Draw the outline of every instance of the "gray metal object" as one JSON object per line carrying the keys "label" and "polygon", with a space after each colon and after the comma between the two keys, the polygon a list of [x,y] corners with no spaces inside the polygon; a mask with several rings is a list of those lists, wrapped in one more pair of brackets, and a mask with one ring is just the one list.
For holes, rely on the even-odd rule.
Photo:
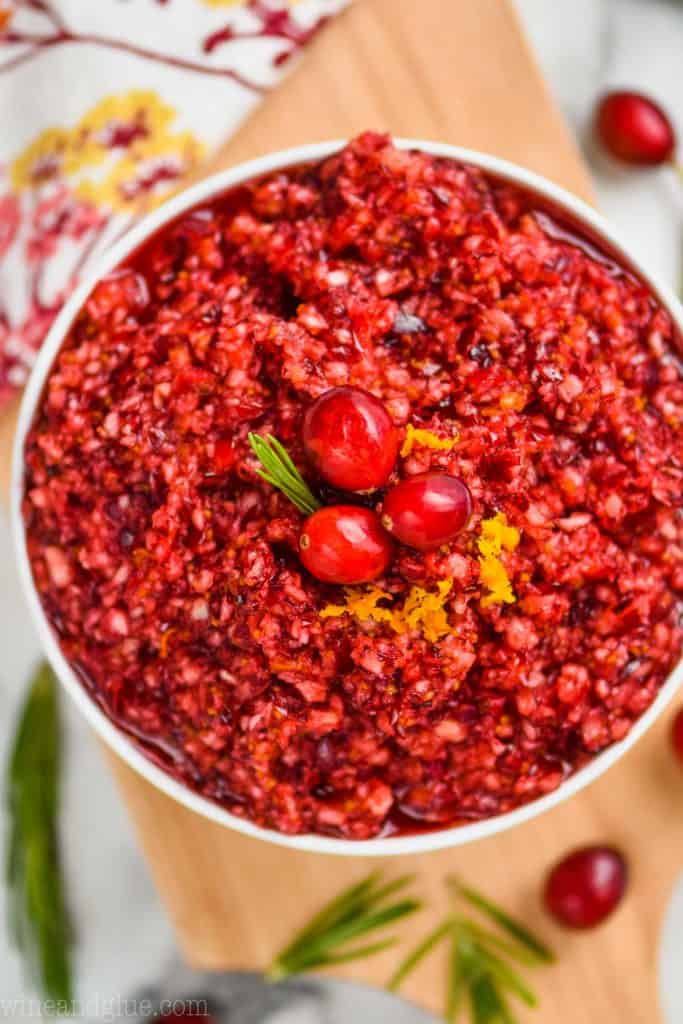
{"label": "gray metal object", "polygon": [[260,974],[245,972],[214,973],[193,971],[174,962],[160,982],[135,994],[135,1004],[143,1011],[137,1016],[140,1021],[161,1014],[195,1013],[198,1017],[207,1014],[220,1024],[372,1024],[437,1024],[437,1018],[407,1002],[379,989],[312,975],[289,980],[276,984],[267,983]]}

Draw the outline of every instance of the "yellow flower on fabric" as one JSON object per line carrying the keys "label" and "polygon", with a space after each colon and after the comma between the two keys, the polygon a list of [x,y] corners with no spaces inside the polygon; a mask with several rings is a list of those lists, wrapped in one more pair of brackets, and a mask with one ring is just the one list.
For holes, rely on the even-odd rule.
{"label": "yellow flower on fabric", "polygon": [[45,130],[15,160],[10,171],[15,189],[36,188],[53,179],[65,180],[79,197],[97,206],[103,206],[120,211],[128,210],[142,198],[153,205],[165,199],[178,183],[204,156],[204,145],[189,131],[172,132],[171,127],[178,113],[152,90],[135,90],[107,96],[88,110],[72,129],[58,127]]}
{"label": "yellow flower on fabric", "polygon": [[14,161],[11,167],[11,180],[15,189],[20,190],[39,186],[63,174],[72,137],[67,130],[60,128],[52,128],[44,131],[34,139]]}
{"label": "yellow flower on fabric", "polygon": [[66,165],[67,172],[76,171],[85,166],[92,166],[104,162],[113,151],[122,149],[133,150],[141,143],[164,135],[176,116],[175,108],[163,102],[153,90],[132,90],[126,93],[105,97],[85,114],[71,132],[72,146],[68,155]]}
{"label": "yellow flower on fabric", "polygon": [[132,207],[144,197],[147,205],[156,205],[168,197],[182,179],[204,156],[204,145],[188,132],[173,134],[162,134],[137,146],[117,161],[107,175],[101,179],[85,179],[76,188],[77,193],[83,198],[99,205],[105,204],[116,210],[124,211]]}

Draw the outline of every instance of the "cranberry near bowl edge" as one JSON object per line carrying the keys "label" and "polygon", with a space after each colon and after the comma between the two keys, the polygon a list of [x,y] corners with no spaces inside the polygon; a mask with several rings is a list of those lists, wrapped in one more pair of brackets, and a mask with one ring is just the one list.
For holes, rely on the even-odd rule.
{"label": "cranberry near bowl edge", "polygon": [[[627,737],[604,750],[552,792],[514,810],[476,822],[412,835],[362,840],[337,839],[315,834],[288,835],[262,828],[232,814],[186,787],[150,762],[108,718],[89,697],[59,648],[41,605],[34,586],[27,554],[20,506],[23,492],[23,444],[53,361],[78,311],[99,279],[122,262],[160,228],[194,206],[215,197],[241,183],[287,167],[320,160],[342,148],[342,141],[302,147],[257,160],[212,177],[179,195],[146,218],[112,248],[95,272],[77,289],[56,320],[36,364],[22,403],[16,439],[12,493],[13,528],[21,579],[45,652],[69,693],[98,732],[118,754],[150,782],[180,802],[208,818],[233,829],[286,846],[320,852],[366,855],[401,854],[458,845],[510,828],[556,805],[602,774],[643,734],[674,694],[683,673],[680,665],[662,686],[654,702],[635,723]],[[671,315],[679,331],[683,331],[683,310],[673,295],[650,276],[598,215],[581,201],[534,174],[496,158],[453,147],[416,140],[394,140],[398,148],[415,148],[433,156],[442,156],[477,167],[496,178],[532,192],[569,215],[633,267]]]}

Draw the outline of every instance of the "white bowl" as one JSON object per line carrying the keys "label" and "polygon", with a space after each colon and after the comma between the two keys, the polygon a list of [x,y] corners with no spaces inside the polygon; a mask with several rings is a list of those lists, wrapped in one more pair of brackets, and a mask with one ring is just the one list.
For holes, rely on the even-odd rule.
{"label": "white bowl", "polygon": [[[24,440],[53,361],[75,317],[97,281],[123,261],[153,233],[186,210],[244,182],[282,168],[323,158],[339,150],[345,142],[336,141],[298,147],[262,157],[212,176],[176,196],[142,220],[110,249],[97,268],[89,274],[68,300],[53,325],[37,359],[21,405],[15,442],[12,487],[12,528],[21,581],[46,656],[63,685],[95,730],[124,761],[160,790],[202,816],[241,833],[287,847],[321,853],[364,856],[409,854],[462,845],[510,829],[560,804],[599,777],[641,737],[667,706],[683,679],[683,661],[666,680],[650,708],[639,718],[626,738],[605,750],[561,784],[557,790],[507,813],[478,822],[411,835],[355,841],[312,835],[287,836],[258,826],[232,814],[188,788],[152,763],[91,699],[63,655],[38,598],[28,560],[21,509],[23,489],[23,452]],[[530,190],[565,212],[633,267],[666,307],[683,334],[683,308],[670,289],[655,279],[630,251],[601,216],[581,200],[542,177],[499,158],[449,145],[402,138],[394,141],[402,148],[413,148],[477,166],[492,175]]]}

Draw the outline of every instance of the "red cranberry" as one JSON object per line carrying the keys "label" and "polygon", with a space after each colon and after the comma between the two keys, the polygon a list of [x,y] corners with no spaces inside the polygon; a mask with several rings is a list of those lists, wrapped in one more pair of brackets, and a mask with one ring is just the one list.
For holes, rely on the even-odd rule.
{"label": "red cranberry", "polygon": [[235,463],[237,459],[237,454],[231,442],[227,440],[220,440],[215,443],[213,464],[216,472],[224,472],[231,468]]}
{"label": "red cranberry", "polygon": [[369,509],[349,505],[326,506],[311,515],[304,523],[299,542],[301,560],[306,569],[314,576],[323,582],[348,585],[365,583],[375,579],[384,573],[391,559],[393,546],[376,513]]}
{"label": "red cranberry", "polygon": [[595,124],[596,132],[608,152],[617,159],[633,165],[656,166],[672,160],[676,144],[675,132],[667,115],[658,104],[643,94],[625,91],[616,91],[603,96],[596,109]]}
{"label": "red cranberry", "polygon": [[621,900],[627,884],[627,867],[623,856],[613,848],[605,846],[587,846],[571,853],[556,864],[547,878],[544,896],[547,909],[560,923],[570,928],[581,929],[591,928],[601,923],[612,913]]}
{"label": "red cranberry", "polygon": [[396,462],[399,442],[398,432],[385,406],[371,394],[355,387],[341,387],[329,390],[323,394],[308,408],[303,421],[303,442],[308,457],[321,477],[338,489],[348,491],[371,491],[386,484]]}
{"label": "red cranberry", "polygon": [[683,762],[683,708],[681,708],[673,719],[671,731],[671,740],[674,751],[680,761]]}
{"label": "red cranberry", "polygon": [[403,480],[389,491],[383,503],[382,525],[403,544],[421,551],[429,551],[453,539],[464,527],[471,513],[471,498],[467,486],[457,478],[444,473],[426,472]]}

